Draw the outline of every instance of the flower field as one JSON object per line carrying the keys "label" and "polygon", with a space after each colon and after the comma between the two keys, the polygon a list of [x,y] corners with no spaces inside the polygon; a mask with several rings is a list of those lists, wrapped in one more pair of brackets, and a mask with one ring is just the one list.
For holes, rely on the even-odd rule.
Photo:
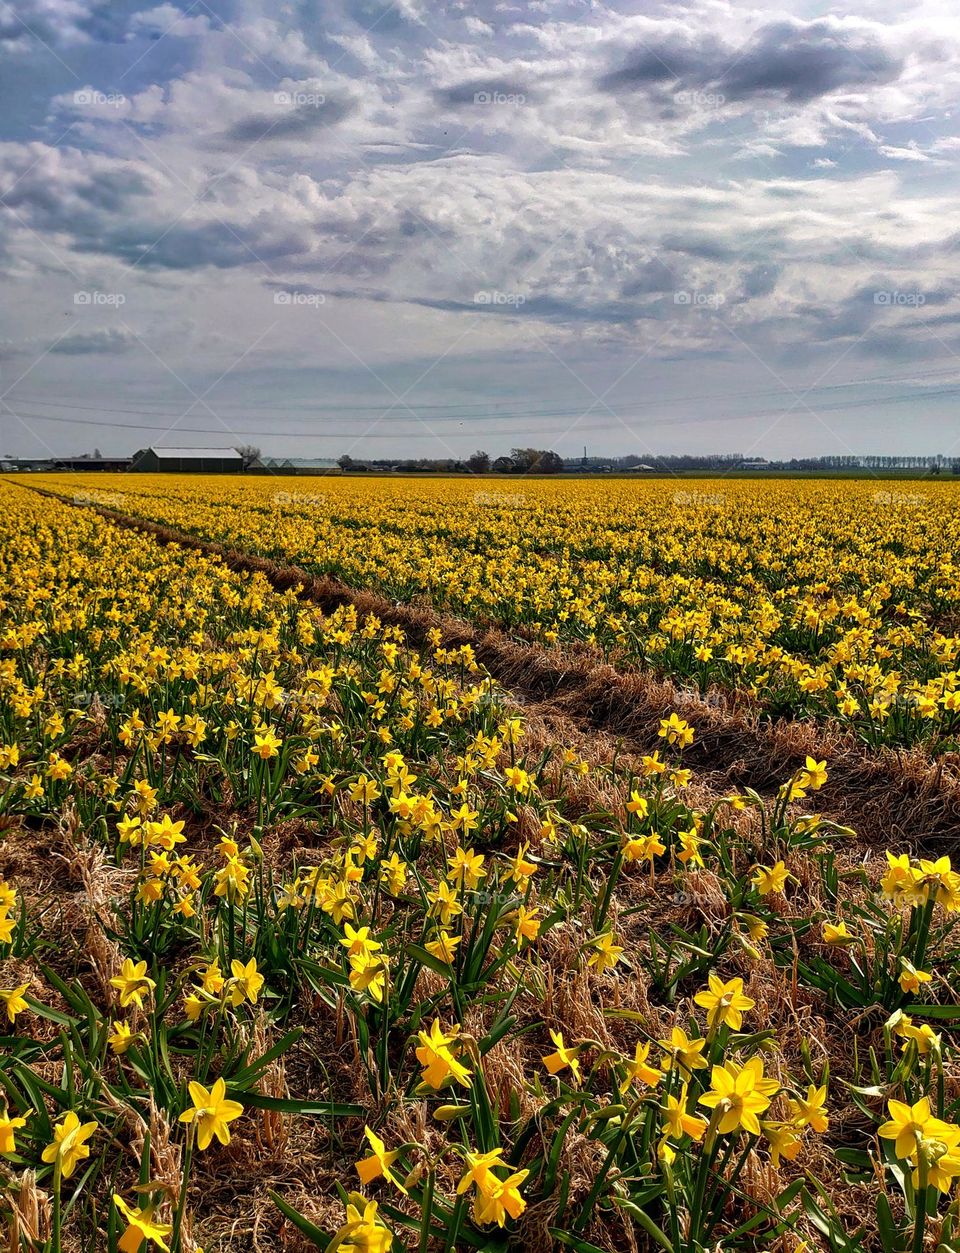
{"label": "flower field", "polygon": [[187,479],[172,493],[167,476],[95,476],[45,479],[53,487],[211,539],[337,578],[354,587],[375,587],[402,601],[421,602],[540,641],[587,645],[625,667],[648,667],[704,692],[737,690],[770,715],[838,720],[871,745],[925,743],[954,748],[960,731],[960,484],[841,481],[590,481],[280,479],[268,477]]}
{"label": "flower field", "polygon": [[563,641],[706,688],[743,689],[767,712],[844,721],[871,743],[951,742],[959,716],[955,491],[947,484],[878,502],[865,484],[724,484],[722,500],[678,502],[672,484],[522,483],[509,499],[459,483],[36,477],[0,480],[0,1224],[10,1251],[392,1251],[623,1250],[919,1253],[960,1248],[959,875],[939,849],[873,846],[816,809],[832,763],[811,756],[775,789],[719,789],[685,763],[699,730],[675,712],[653,728],[657,749],[644,752],[521,703],[437,628],[416,647],[402,630],[348,603],[332,611],[209,553],[120,525],[91,504],[505,628],[537,645]]}

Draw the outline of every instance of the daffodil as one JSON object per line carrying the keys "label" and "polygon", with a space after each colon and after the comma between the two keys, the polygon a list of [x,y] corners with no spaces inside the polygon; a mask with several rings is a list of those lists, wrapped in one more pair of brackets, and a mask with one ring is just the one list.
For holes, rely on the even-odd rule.
{"label": "daffodil", "polygon": [[877,1131],[881,1138],[893,1141],[896,1156],[902,1160],[916,1161],[919,1145],[924,1139],[936,1140],[954,1148],[960,1141],[960,1128],[933,1116],[929,1098],[923,1097],[911,1106],[895,1100],[888,1100],[888,1119]]}
{"label": "daffodil", "polygon": [[349,981],[354,990],[367,993],[378,1005],[383,1000],[388,969],[387,962],[378,954],[365,954],[350,958],[350,966]]}
{"label": "daffodil", "polygon": [[439,1019],[433,1019],[429,1032],[419,1031],[418,1036],[419,1046],[414,1052],[423,1069],[422,1080],[430,1088],[439,1089],[450,1079],[469,1088],[472,1071],[460,1062],[454,1051],[457,1047],[456,1031],[448,1035],[444,1032]]}
{"label": "daffodil", "polygon": [[542,1058],[544,1064],[551,1076],[557,1074],[566,1068],[570,1069],[575,1083],[579,1080],[580,1074],[579,1054],[583,1046],[578,1046],[571,1049],[565,1045],[562,1033],[549,1029],[549,1035],[555,1046],[555,1051]]}
{"label": "daffodil", "polygon": [[157,983],[146,975],[147,964],[145,960],[135,963],[129,957],[123,961],[120,975],[110,979],[111,985],[119,991],[119,1000],[122,1008],[127,1008],[130,1004],[134,1004],[143,1009],[143,996],[155,989]]}
{"label": "daffodil", "polygon": [[825,1132],[829,1124],[829,1118],[825,1109],[827,1090],[826,1085],[816,1087],[809,1085],[805,1097],[791,1098],[789,1104],[793,1121],[798,1127],[809,1126],[818,1134]]}
{"label": "daffodil", "polygon": [[695,1141],[701,1140],[708,1126],[707,1121],[687,1112],[687,1089],[685,1085],[681,1090],[679,1099],[671,1094],[667,1096],[664,1114],[665,1133],[674,1140],[680,1140],[685,1134]]}
{"label": "daffodil", "polygon": [[14,1023],[18,1015],[29,1007],[23,994],[27,991],[30,983],[24,983],[10,990],[0,989],[0,999],[4,1004],[7,1018],[10,1023]]}
{"label": "daffodil", "polygon": [[905,958],[901,958],[901,971],[898,980],[903,992],[915,994],[919,992],[922,985],[931,982],[933,976],[928,972],[917,968]]}
{"label": "daffodil", "polygon": [[118,1241],[117,1247],[120,1253],[140,1253],[144,1242],[152,1243],[165,1253],[169,1253],[169,1247],[165,1241],[172,1231],[172,1225],[158,1223],[154,1218],[154,1206],[134,1209],[116,1192],[113,1196],[114,1203],[128,1225]]}
{"label": "daffodil", "polygon": [[209,1090],[197,1081],[192,1081],[187,1085],[192,1105],[180,1115],[180,1123],[196,1124],[197,1146],[202,1151],[208,1147],[215,1136],[222,1145],[228,1145],[231,1137],[229,1123],[240,1117],[243,1112],[243,1104],[226,1098],[226,1084],[220,1077]]}
{"label": "daffodil", "polygon": [[778,861],[772,866],[758,866],[753,877],[752,881],[757,888],[759,894],[763,896],[773,893],[782,893],[790,874],[783,861]]}
{"label": "daffodil", "polygon": [[669,1071],[672,1067],[677,1066],[688,1074],[694,1070],[706,1068],[708,1063],[704,1055],[706,1040],[701,1037],[691,1038],[678,1026],[674,1026],[668,1039],[662,1039],[658,1042],[663,1052],[661,1063],[665,1071]]}
{"label": "daffodil", "polygon": [[696,1004],[707,1009],[708,1029],[712,1032],[719,1026],[726,1025],[737,1032],[742,1025],[744,1012],[754,1009],[755,1001],[743,994],[743,980],[737,977],[723,983],[717,976],[711,973],[708,977],[708,988],[695,995],[694,1000]]}
{"label": "daffodil", "polygon": [[480,1225],[495,1223],[502,1228],[508,1216],[513,1219],[519,1218],[526,1208],[526,1202],[519,1190],[530,1173],[525,1169],[510,1174],[505,1180],[499,1180],[486,1192],[478,1192],[474,1204],[473,1213],[475,1221]]}
{"label": "daffodil", "polygon": [[716,1111],[718,1133],[728,1134],[742,1128],[752,1135],[760,1135],[761,1130],[758,1116],[770,1106],[770,1096],[780,1087],[776,1081],[764,1078],[762,1060],[754,1058],[742,1066],[732,1062],[713,1066],[711,1073],[711,1089],[699,1098],[699,1103]]}
{"label": "daffodil", "polygon": [[381,1176],[394,1185],[402,1194],[407,1195],[407,1191],[403,1184],[393,1173],[391,1168],[400,1155],[398,1150],[387,1151],[384,1142],[366,1125],[363,1132],[371,1149],[370,1155],[356,1162],[355,1165],[362,1184],[367,1185]]}
{"label": "daffodil", "polygon": [[353,1193],[346,1206],[346,1221],[333,1238],[339,1253],[388,1253],[393,1244],[393,1234],[379,1219],[377,1203]]}
{"label": "daffodil", "polygon": [[118,1056],[126,1053],[135,1038],[130,1026],[125,1021],[114,1021],[107,1041],[113,1053]]}
{"label": "daffodil", "polygon": [[0,1154],[9,1156],[16,1153],[15,1132],[25,1126],[27,1121],[25,1117],[11,1117],[8,1110],[0,1115]]}
{"label": "daffodil", "polygon": [[822,938],[825,943],[832,946],[846,946],[856,941],[856,937],[851,934],[844,919],[834,923],[824,922],[822,928]]}
{"label": "daffodil", "polygon": [[620,1082],[620,1090],[623,1094],[633,1085],[651,1087],[655,1086],[661,1082],[665,1072],[650,1065],[647,1060],[651,1049],[651,1043],[637,1041],[634,1058],[626,1063],[626,1071],[624,1079]]}
{"label": "daffodil", "polygon": [[45,1163],[57,1163],[63,1178],[70,1179],[78,1163],[90,1156],[90,1148],[87,1142],[97,1129],[98,1125],[96,1120],[81,1124],[78,1115],[73,1111],[69,1111],[61,1122],[57,1123],[54,1128],[54,1140],[43,1150],[42,1159]]}
{"label": "daffodil", "polygon": [[615,942],[615,938],[611,932],[605,932],[590,942],[591,953],[588,959],[588,965],[596,969],[599,974],[615,966],[624,952],[624,948]]}
{"label": "daffodil", "polygon": [[232,960],[231,965],[231,1001],[234,1007],[240,1006],[246,998],[251,1004],[256,1004],[259,993],[265,981],[264,977],[258,972],[256,959],[252,958],[245,964],[238,960]]}

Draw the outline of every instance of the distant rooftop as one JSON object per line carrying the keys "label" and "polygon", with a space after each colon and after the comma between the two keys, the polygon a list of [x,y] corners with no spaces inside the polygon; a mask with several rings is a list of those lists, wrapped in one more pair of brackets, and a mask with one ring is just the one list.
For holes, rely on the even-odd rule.
{"label": "distant rooftop", "polygon": [[177,447],[162,447],[152,446],[148,449],[158,456],[175,459],[192,459],[201,458],[242,460],[241,454],[233,447],[197,447],[193,448]]}

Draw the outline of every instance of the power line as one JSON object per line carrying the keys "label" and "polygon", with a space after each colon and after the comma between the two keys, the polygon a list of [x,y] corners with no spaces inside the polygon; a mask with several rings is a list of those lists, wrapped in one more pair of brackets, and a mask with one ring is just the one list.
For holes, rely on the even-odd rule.
{"label": "power line", "polygon": [[[531,430],[529,423],[562,420],[583,416],[576,429],[591,431],[613,429],[629,421],[632,414],[614,410],[614,416],[589,411],[598,408],[595,404],[584,409],[538,413],[489,414],[447,419],[469,427],[478,437],[484,433],[503,436],[520,435]],[[331,430],[320,427],[313,430],[235,430],[226,421],[219,427],[176,427],[176,434],[231,435],[240,438],[264,437],[301,439],[308,435],[315,438],[376,439],[398,434],[404,439],[436,439],[436,434],[430,430],[401,432],[385,428],[359,433],[352,430]],[[876,398],[868,398],[824,405],[803,402],[803,407],[818,413],[883,407],[960,394],[959,384],[925,392],[922,397],[912,393]],[[32,412],[10,405],[17,416],[30,420],[72,426],[98,427],[104,430],[122,429],[126,430],[174,432],[168,423],[107,422],[102,420]],[[676,426],[685,421],[710,422],[736,420],[729,416],[698,416],[687,419],[654,419],[653,426],[667,422]],[[744,415],[754,420],[775,418],[792,411],[788,408]],[[492,429],[492,424],[509,420],[526,424]],[[395,420],[409,424],[418,421],[416,415]],[[482,431],[472,424],[482,420],[487,423]],[[802,414],[803,408],[794,404],[793,411]],[[106,412],[87,407],[87,412]]]}
{"label": "power line", "polygon": [[[414,413],[441,411],[431,422],[461,422],[483,419],[493,422],[508,420],[567,419],[584,412],[583,407],[514,409],[499,413],[490,402],[451,403],[447,404],[417,405]],[[714,392],[674,397],[631,400],[630,410],[664,408],[672,405],[730,401],[743,403],[752,399],[791,393],[790,388],[778,387],[745,392],[718,394]],[[67,401],[26,398],[19,404],[102,414],[123,414],[128,416],[166,418],[179,422],[185,413],[104,405],[88,405]],[[381,414],[379,422],[409,423],[419,419],[402,413],[390,414],[399,405],[395,402],[375,405],[307,405],[304,421],[328,413],[339,415],[348,413]],[[906,376],[890,375],[819,386],[811,390],[819,393],[840,391],[852,388],[905,382],[909,379],[933,379],[958,372],[954,366]],[[893,397],[865,398],[837,405],[819,406],[811,403],[809,407],[831,410],[906,402],[913,399],[955,394],[957,386],[923,392],[909,392]],[[242,412],[248,410],[266,421],[273,421],[278,416],[294,415],[298,410],[293,407],[264,409],[259,406],[232,404],[231,408]],[[128,423],[86,423],[78,419],[76,424],[135,429],[169,429],[165,426]],[[222,433],[221,428],[178,428],[187,433]],[[39,420],[66,422],[73,419],[37,414],[26,414]],[[304,435],[304,431],[270,432],[295,438]],[[353,437],[353,431],[323,433]],[[616,407],[601,401],[609,410]],[[802,384],[796,390],[804,395]],[[227,414],[224,421],[229,421],[233,415]],[[598,401],[586,409],[595,408]]]}

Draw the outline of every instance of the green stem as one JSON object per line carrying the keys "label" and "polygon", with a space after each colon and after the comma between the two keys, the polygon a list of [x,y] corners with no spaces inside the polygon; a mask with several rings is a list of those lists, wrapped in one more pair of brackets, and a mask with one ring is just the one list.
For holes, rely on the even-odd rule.
{"label": "green stem", "polygon": [[194,1136],[194,1127],[192,1123],[188,1129],[180,1192],[172,1229],[171,1242],[172,1253],[181,1253],[181,1232],[183,1219],[185,1211],[191,1167]]}
{"label": "green stem", "polygon": [[53,1211],[51,1245],[51,1253],[61,1253],[61,1226],[62,1220],[61,1201],[62,1167],[59,1152],[55,1161],[53,1187]]}
{"label": "green stem", "polygon": [[431,1239],[431,1224],[435,1179],[435,1170],[431,1167],[428,1171],[421,1206],[421,1228],[419,1246],[420,1253],[426,1253],[429,1248]]}

